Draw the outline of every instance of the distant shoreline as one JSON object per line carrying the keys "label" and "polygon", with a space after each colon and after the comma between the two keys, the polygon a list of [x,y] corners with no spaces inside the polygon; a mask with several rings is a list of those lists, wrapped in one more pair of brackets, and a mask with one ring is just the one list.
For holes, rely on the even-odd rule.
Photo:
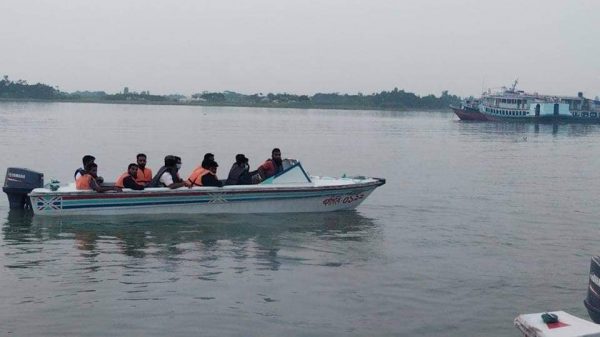
{"label": "distant shoreline", "polygon": [[350,110],[358,111],[362,110],[369,111],[392,111],[405,112],[409,111],[422,112],[447,112],[451,113],[452,111],[449,107],[444,109],[434,108],[430,109],[420,108],[392,108],[370,107],[349,106],[339,105],[320,105],[297,103],[276,104],[272,103],[256,104],[245,104],[206,102],[186,102],[164,101],[116,100],[93,100],[79,99],[75,100],[65,99],[39,99],[25,98],[21,99],[17,98],[0,98],[0,102],[21,102],[26,103],[30,102],[59,103],[80,103],[117,104],[140,105],[154,105],[177,106],[197,106],[220,107],[237,107],[258,108],[281,109],[301,109]]}

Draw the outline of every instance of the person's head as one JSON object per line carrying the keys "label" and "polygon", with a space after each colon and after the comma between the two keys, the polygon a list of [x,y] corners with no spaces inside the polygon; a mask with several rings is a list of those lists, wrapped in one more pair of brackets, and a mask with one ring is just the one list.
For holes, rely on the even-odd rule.
{"label": "person's head", "polygon": [[174,156],[176,160],[176,169],[178,170],[180,169],[182,165],[182,161],[181,157],[175,156]]}
{"label": "person's head", "polygon": [[235,158],[236,158],[236,163],[241,166],[241,165],[249,163],[248,162],[248,158],[246,158],[244,154],[237,154]]}
{"label": "person's head", "polygon": [[89,163],[93,163],[95,161],[95,157],[91,155],[85,155],[84,157],[83,155],[82,161],[84,169]]}
{"label": "person's head", "polygon": [[203,160],[213,160],[214,162],[214,154],[210,153],[206,153],[204,156]]}
{"label": "person's head", "polygon": [[164,166],[171,168],[176,168],[177,164],[177,160],[175,156],[171,155],[167,155],[164,159]]}
{"label": "person's head", "polygon": [[211,172],[216,174],[218,166],[218,163],[216,162],[217,161],[211,160],[207,162],[207,166],[206,168]]}
{"label": "person's head", "polygon": [[89,163],[85,166],[85,168],[86,172],[91,175],[95,178],[97,177],[97,164],[96,164],[93,162]]}
{"label": "person's head", "polygon": [[136,159],[138,167],[144,169],[147,162],[147,156],[143,153],[139,153],[138,155],[137,153]]}
{"label": "person's head", "polygon": [[138,165],[134,163],[130,163],[128,167],[128,172],[132,177],[136,178],[137,176]]}
{"label": "person's head", "polygon": [[274,148],[272,151],[272,160],[279,164],[281,164],[282,160],[281,156],[281,152],[279,148]]}

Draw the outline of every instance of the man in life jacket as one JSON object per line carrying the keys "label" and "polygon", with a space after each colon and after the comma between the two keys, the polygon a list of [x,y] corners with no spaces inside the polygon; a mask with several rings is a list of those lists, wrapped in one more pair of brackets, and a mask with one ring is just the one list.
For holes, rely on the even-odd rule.
{"label": "man in life jacket", "polygon": [[200,177],[200,186],[209,186],[222,187],[223,185],[216,175],[218,166],[217,162],[213,160],[208,160],[205,164],[207,171],[203,172],[203,173]]}
{"label": "man in life jacket", "polygon": [[85,173],[76,180],[76,190],[93,190],[97,192],[115,191],[120,192],[121,188],[117,187],[101,186],[100,185],[97,180],[97,165],[93,162],[88,164],[85,168]]}
{"label": "man in life jacket", "polygon": [[214,154],[210,153],[206,153],[203,158],[202,164],[194,169],[188,178],[188,182],[193,186],[200,186],[200,176],[208,169],[205,164],[211,161],[214,161]]}
{"label": "man in life jacket", "polygon": [[136,178],[139,171],[138,165],[134,163],[129,164],[127,172],[123,173],[116,181],[115,186],[121,188],[128,188],[134,190],[144,190],[144,185],[139,184],[136,182]]}
{"label": "man in life jacket", "polygon": [[257,170],[263,180],[273,176],[283,171],[283,167],[282,163],[281,152],[279,148],[274,148],[272,151],[272,158],[267,160],[260,166],[259,166]]}
{"label": "man in life jacket", "polygon": [[181,160],[178,156],[168,155],[164,159],[164,166],[160,168],[152,180],[148,187],[167,187],[173,189],[185,186],[190,188],[191,184],[187,181],[183,181],[179,178],[178,171],[178,165],[181,166]]}
{"label": "man in life jacket", "polygon": [[187,180],[193,188],[193,186],[202,186],[201,179],[204,174],[209,171],[207,164],[212,160],[209,159],[204,159],[201,165],[195,168],[190,175]]}
{"label": "man in life jacket", "polygon": [[136,157],[137,164],[138,168],[137,175],[135,179],[136,183],[142,185],[146,186],[151,182],[153,177],[151,169],[146,167],[147,161],[147,156],[143,153],[139,153]]}
{"label": "man in life jacket", "polygon": [[[82,161],[83,166],[75,171],[74,176],[75,181],[81,176],[85,174],[86,172],[84,168],[90,163],[94,163],[95,161],[95,157],[91,155],[87,155],[83,156]],[[105,180],[101,177],[97,177],[96,180],[99,184],[102,184]]]}

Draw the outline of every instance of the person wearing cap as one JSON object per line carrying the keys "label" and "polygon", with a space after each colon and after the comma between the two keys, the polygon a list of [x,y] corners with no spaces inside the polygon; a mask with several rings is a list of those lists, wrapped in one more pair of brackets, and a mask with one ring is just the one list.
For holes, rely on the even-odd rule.
{"label": "person wearing cap", "polygon": [[178,172],[178,167],[181,167],[181,160],[178,156],[169,155],[164,158],[164,166],[160,168],[152,180],[149,187],[167,187],[171,189],[179,188],[184,186],[188,187],[192,186],[186,181],[182,181],[179,177]]}
{"label": "person wearing cap", "polygon": [[237,154],[235,158],[236,158],[236,162],[232,165],[227,179],[224,185],[245,185],[252,184],[252,176],[253,174],[249,172],[249,161],[247,157],[243,154]]}
{"label": "person wearing cap", "polygon": [[221,181],[220,182],[216,174],[217,172],[218,164],[216,161],[212,160],[208,160],[205,164],[207,171],[203,173],[204,174],[200,177],[201,185],[202,186],[209,186],[222,187],[223,185]]}

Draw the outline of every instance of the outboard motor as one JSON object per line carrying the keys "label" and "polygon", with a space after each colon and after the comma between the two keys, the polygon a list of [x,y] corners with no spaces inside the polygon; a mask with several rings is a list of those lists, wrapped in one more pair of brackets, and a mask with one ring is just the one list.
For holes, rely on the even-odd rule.
{"label": "outboard motor", "polygon": [[10,209],[30,209],[31,205],[29,200],[28,195],[33,189],[43,187],[44,183],[42,173],[37,172],[22,168],[8,168],[5,179],[3,190],[8,196]]}
{"label": "outboard motor", "polygon": [[584,304],[588,311],[589,316],[595,323],[600,324],[600,256],[594,256],[591,260],[590,272],[589,277],[589,283],[587,295],[586,299],[584,300]]}

